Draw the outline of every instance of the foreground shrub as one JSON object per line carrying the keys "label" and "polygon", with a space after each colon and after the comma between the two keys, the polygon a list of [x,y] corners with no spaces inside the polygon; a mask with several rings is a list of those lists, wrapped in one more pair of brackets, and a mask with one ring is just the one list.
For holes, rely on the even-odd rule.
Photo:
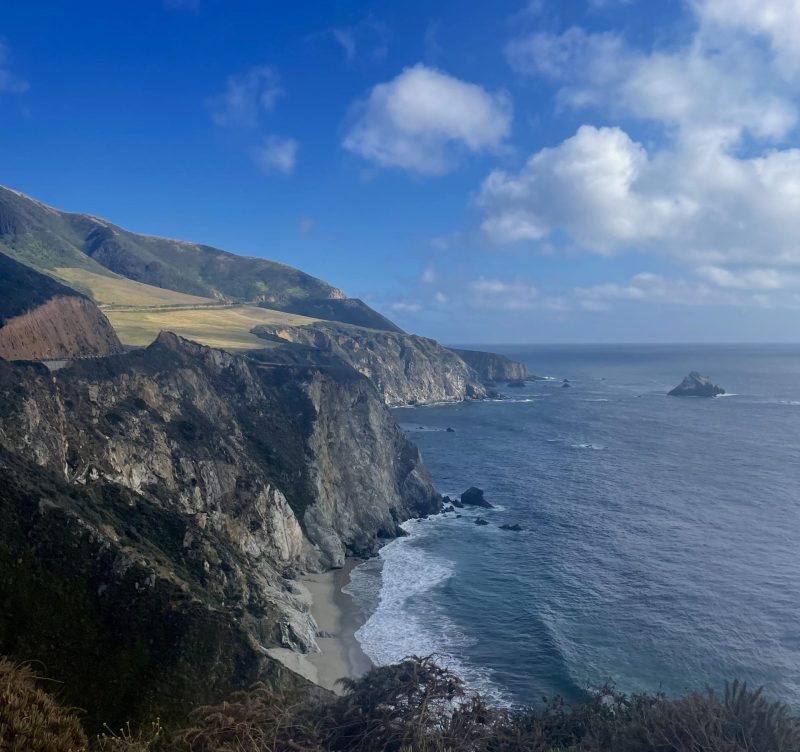
{"label": "foreground shrub", "polygon": [[37,678],[28,666],[14,664],[0,657],[0,749],[4,752],[84,752],[89,744],[77,718],[74,713],[61,707],[54,699],[37,685]]}
{"label": "foreground shrub", "polygon": [[771,702],[742,683],[727,685],[723,695],[696,692],[674,700],[658,694],[623,694],[607,686],[583,703],[571,706],[557,697],[539,708],[512,712],[490,707],[482,696],[467,693],[461,679],[429,658],[411,657],[396,665],[376,668],[360,679],[342,681],[344,694],[338,698],[317,690],[277,692],[262,683],[219,704],[196,709],[186,728],[169,736],[157,723],[139,733],[128,728],[96,738],[89,745],[74,714],[64,709],[38,687],[31,670],[0,660],[0,752],[287,752],[800,752],[800,721],[781,704]]}

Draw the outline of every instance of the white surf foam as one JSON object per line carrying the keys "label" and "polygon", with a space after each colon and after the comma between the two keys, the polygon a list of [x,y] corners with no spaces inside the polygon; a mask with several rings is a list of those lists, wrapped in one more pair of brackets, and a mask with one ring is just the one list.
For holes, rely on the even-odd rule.
{"label": "white surf foam", "polygon": [[[491,681],[488,671],[467,664],[460,656],[474,641],[456,627],[444,612],[434,607],[424,615],[413,607],[413,600],[445,582],[456,572],[454,563],[424,550],[413,543],[431,534],[442,524],[454,524],[455,518],[442,517],[421,521],[413,520],[402,524],[409,536],[395,540],[380,550],[382,564],[376,608],[355,636],[364,651],[376,665],[389,665],[411,655],[436,655],[438,661],[462,677],[468,686],[489,696],[497,703],[508,704],[509,700]],[[350,584],[344,589],[361,600],[374,594],[364,590],[377,587],[374,566],[370,572],[368,561],[362,574],[360,566],[353,571]]]}

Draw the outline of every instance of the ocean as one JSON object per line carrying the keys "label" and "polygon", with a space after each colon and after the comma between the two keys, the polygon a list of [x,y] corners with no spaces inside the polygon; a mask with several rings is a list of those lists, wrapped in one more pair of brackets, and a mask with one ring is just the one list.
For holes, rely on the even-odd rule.
{"label": "ocean", "polygon": [[[355,569],[348,589],[368,618],[356,637],[375,664],[391,663],[411,654],[437,654],[471,686],[505,705],[529,704],[556,693],[571,701],[610,681],[623,691],[661,691],[671,695],[739,678],[796,707],[800,707],[800,346],[697,346],[574,346],[492,347],[551,380],[502,390],[509,400],[396,409],[395,418],[421,450],[440,492],[455,496],[473,484],[483,489],[495,510],[465,510],[405,524],[410,535],[384,546],[379,556]],[[690,370],[698,370],[730,392],[716,399],[665,397]],[[523,533],[500,530],[503,523],[522,525]],[[473,524],[478,515],[491,524]]]}

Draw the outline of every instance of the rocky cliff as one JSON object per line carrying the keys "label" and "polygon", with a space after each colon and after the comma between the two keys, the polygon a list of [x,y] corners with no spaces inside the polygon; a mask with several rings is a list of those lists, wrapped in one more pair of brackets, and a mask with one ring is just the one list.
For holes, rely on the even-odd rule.
{"label": "rocky cliff", "polygon": [[113,328],[105,317],[91,301],[52,279],[33,270],[0,253],[0,358],[8,360],[27,360],[58,359],[107,355],[120,352],[122,348]]}
{"label": "rocky cliff", "polygon": [[459,401],[485,398],[492,395],[479,377],[457,354],[433,340],[418,336],[324,323],[311,326],[258,326],[252,332],[268,340],[289,342],[312,348],[344,361],[372,381],[389,406]]}
{"label": "rocky cliff", "polygon": [[[268,647],[314,650],[315,625],[287,579],[299,572],[341,565],[346,554],[370,554],[410,516],[437,511],[441,504],[415,446],[405,439],[370,382],[339,361],[324,366],[268,365],[164,334],[148,349],[95,361],[80,361],[52,375],[42,366],[0,363],[0,484],[0,498],[0,652],[43,661],[55,679],[70,666],[69,700],[78,704],[119,671],[137,694],[126,698],[106,697],[99,710],[105,721],[146,716],[151,709],[165,705],[179,715],[192,703],[210,700],[256,679],[286,673],[263,653]],[[85,675],[75,676],[75,665],[89,666]]]}
{"label": "rocky cliff", "polygon": [[522,363],[514,361],[505,356],[494,353],[464,349],[450,348],[475,371],[484,382],[507,381],[515,381],[533,379],[538,378],[529,372],[527,366]]}

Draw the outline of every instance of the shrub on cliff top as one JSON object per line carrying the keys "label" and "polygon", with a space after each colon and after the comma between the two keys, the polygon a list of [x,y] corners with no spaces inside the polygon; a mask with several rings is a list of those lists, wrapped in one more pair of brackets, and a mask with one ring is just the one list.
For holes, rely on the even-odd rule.
{"label": "shrub on cliff top", "polygon": [[[468,695],[460,679],[430,658],[411,657],[396,665],[374,669],[361,679],[343,681],[344,695],[336,698],[314,691],[277,692],[262,683],[219,704],[196,709],[187,728],[168,736],[157,723],[140,734],[127,729],[101,736],[88,745],[92,752],[641,752],[798,752],[800,748],[800,719],[738,681],[726,686],[724,694],[694,692],[678,699],[649,694],[624,695],[607,686],[584,703],[571,706],[557,698],[536,709],[513,711],[491,708],[480,695]],[[0,752],[86,752],[88,743],[74,714],[63,709],[38,687],[31,671],[0,659]]]}
{"label": "shrub on cliff top", "polygon": [[28,666],[14,664],[0,657],[0,749],[4,752],[84,752],[88,747],[87,739],[75,714],[61,707],[54,699],[37,685],[37,678]]}

